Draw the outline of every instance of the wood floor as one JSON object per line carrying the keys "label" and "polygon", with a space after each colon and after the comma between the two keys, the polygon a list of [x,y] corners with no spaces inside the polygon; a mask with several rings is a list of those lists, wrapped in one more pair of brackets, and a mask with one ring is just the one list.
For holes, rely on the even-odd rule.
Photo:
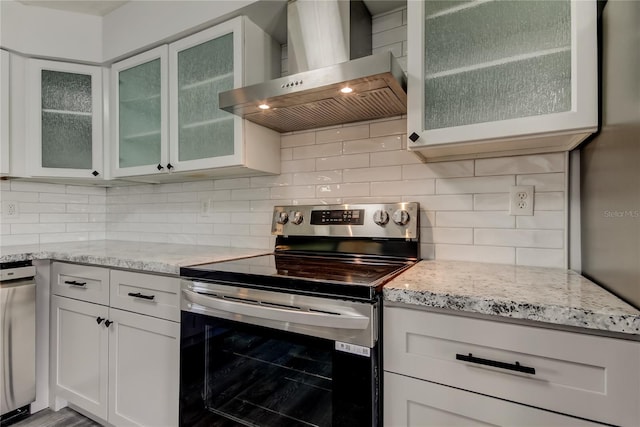
{"label": "wood floor", "polygon": [[100,425],[69,408],[64,408],[57,412],[54,412],[49,409],[45,409],[34,414],[22,421],[11,425],[11,427],[96,427]]}

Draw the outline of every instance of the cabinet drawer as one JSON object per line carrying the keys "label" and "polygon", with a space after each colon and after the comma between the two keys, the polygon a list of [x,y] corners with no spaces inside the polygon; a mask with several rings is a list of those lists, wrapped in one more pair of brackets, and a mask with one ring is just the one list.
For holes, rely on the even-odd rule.
{"label": "cabinet drawer", "polygon": [[384,427],[451,426],[533,426],[599,426],[599,424],[583,420],[482,395],[396,374],[385,372],[384,377],[385,390],[384,395]]}
{"label": "cabinet drawer", "polygon": [[170,277],[150,274],[138,273],[127,271],[111,270],[111,303],[112,307],[144,314],[177,322],[180,320],[180,279],[176,277]]}
{"label": "cabinet drawer", "polygon": [[54,294],[104,305],[109,305],[109,269],[99,267],[55,262],[52,265],[51,292]]}
{"label": "cabinet drawer", "polygon": [[[384,360],[385,370],[555,411],[607,423],[623,425],[640,425],[640,410],[637,404],[640,398],[640,343],[568,332],[538,328],[395,307],[384,307]],[[531,368],[536,371],[523,372],[522,368]]]}

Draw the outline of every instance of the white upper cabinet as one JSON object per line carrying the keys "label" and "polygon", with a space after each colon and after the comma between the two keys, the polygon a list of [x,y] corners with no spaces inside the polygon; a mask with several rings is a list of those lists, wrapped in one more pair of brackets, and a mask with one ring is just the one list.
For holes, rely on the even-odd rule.
{"label": "white upper cabinet", "polygon": [[280,172],[280,134],[243,120],[218,108],[218,96],[220,92],[273,78],[273,63],[278,60],[272,41],[262,30],[245,17],[239,17],[175,42],[166,47],[159,48],[114,65],[112,87],[114,127],[113,133],[116,141],[113,160],[113,176],[125,177],[147,175],[150,180],[174,180],[196,171],[198,176],[245,175]]}
{"label": "white upper cabinet", "polygon": [[0,176],[8,175],[10,173],[9,150],[10,141],[9,122],[9,91],[10,87],[9,72],[9,64],[10,56],[8,52],[0,49]]}
{"label": "white upper cabinet", "polygon": [[597,129],[597,45],[596,28],[597,14],[595,1],[508,1],[412,1],[408,2],[408,123],[409,149],[420,152],[428,161],[569,150]]}
{"label": "white upper cabinet", "polygon": [[111,100],[113,128],[113,176],[146,175],[156,173],[163,170],[169,162],[168,145],[168,47],[165,45],[112,65]]}
{"label": "white upper cabinet", "polygon": [[28,101],[27,106],[27,153],[26,157],[27,173],[34,177],[84,178],[91,180],[102,180],[103,171],[102,138],[102,71],[101,67],[32,59],[27,62],[28,79],[27,84]]}
{"label": "white upper cabinet", "polygon": [[244,44],[240,18],[231,21],[173,43],[170,47],[170,67],[172,78],[170,82],[170,91],[173,101],[171,105],[171,159],[176,163],[175,168],[196,169],[219,166],[241,162],[242,150],[241,139],[234,137],[236,133],[241,134],[241,120],[236,121],[233,115],[220,109],[218,105],[218,93],[242,86],[244,81],[242,51]]}

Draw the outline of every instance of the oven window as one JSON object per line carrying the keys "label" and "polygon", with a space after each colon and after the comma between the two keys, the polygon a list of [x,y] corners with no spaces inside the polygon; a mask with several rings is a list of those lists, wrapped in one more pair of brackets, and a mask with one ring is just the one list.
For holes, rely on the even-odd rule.
{"label": "oven window", "polygon": [[262,426],[318,426],[361,425],[363,419],[370,426],[372,406],[371,359],[364,357],[336,352],[332,341],[189,313],[183,313],[181,366],[181,426],[209,425],[222,426],[231,425]]}
{"label": "oven window", "polygon": [[326,342],[307,340],[303,342],[294,343],[268,336],[233,330],[227,327],[206,325],[205,330],[205,379],[204,402],[207,410],[228,418],[241,420],[253,425],[298,425],[303,424],[317,426],[330,425],[332,386],[331,351]]}

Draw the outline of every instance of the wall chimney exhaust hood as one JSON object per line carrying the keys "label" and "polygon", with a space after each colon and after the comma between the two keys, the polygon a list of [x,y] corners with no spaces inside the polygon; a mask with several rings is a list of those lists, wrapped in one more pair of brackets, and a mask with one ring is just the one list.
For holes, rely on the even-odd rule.
{"label": "wall chimney exhaust hood", "polygon": [[289,71],[291,75],[262,83],[219,93],[220,108],[258,124],[280,132],[298,131],[333,125],[400,115],[406,113],[406,76],[397,61],[390,52],[371,55],[371,18],[362,0],[352,1],[329,0],[323,1],[293,0],[287,6],[288,28],[288,49]]}

